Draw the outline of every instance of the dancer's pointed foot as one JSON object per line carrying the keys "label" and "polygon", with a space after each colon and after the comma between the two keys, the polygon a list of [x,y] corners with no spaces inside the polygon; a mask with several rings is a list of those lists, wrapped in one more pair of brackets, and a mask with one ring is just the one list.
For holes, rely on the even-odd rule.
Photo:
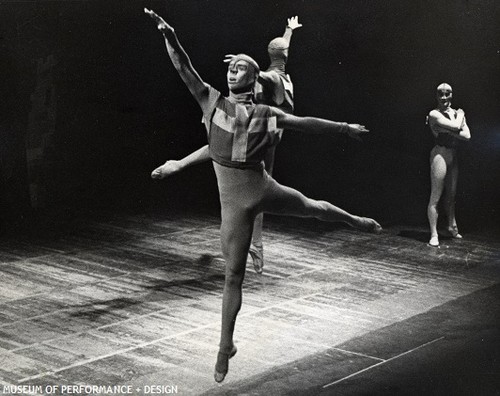
{"label": "dancer's pointed foot", "polygon": [[214,373],[214,377],[215,381],[219,383],[223,382],[228,371],[229,359],[233,357],[237,353],[237,349],[234,345],[230,353],[218,352],[217,360]]}
{"label": "dancer's pointed foot", "polygon": [[360,217],[356,216],[354,221],[352,225],[356,228],[363,231],[378,234],[382,232],[382,228],[380,224],[376,221],[373,219],[364,217]]}
{"label": "dancer's pointed foot", "polygon": [[461,234],[458,232],[458,228],[455,224],[455,226],[449,226],[447,229],[451,236],[456,239],[461,239],[463,238]]}
{"label": "dancer's pointed foot", "polygon": [[178,161],[172,160],[168,160],[166,163],[161,166],[157,168],[151,173],[151,177],[154,179],[162,179],[166,177],[170,176],[180,171],[181,169],[180,164],[179,166]]}
{"label": "dancer's pointed foot", "polygon": [[438,236],[432,236],[428,244],[429,246],[434,247],[438,247],[439,245],[439,241]]}
{"label": "dancer's pointed foot", "polygon": [[262,245],[252,244],[249,249],[249,253],[251,256],[253,263],[254,269],[258,274],[262,274],[263,270],[264,262],[264,256],[263,247]]}

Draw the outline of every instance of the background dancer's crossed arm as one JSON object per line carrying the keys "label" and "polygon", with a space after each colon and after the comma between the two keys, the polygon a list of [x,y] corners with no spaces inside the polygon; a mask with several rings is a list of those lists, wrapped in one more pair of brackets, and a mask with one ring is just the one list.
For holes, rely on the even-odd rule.
{"label": "background dancer's crossed arm", "polygon": [[456,109],[456,119],[450,119],[445,116],[438,110],[433,110],[429,113],[428,120],[429,125],[431,129],[432,134],[436,137],[441,133],[445,133],[450,135],[460,140],[468,141],[471,137],[469,128],[466,122],[465,116],[465,112],[461,109]]}

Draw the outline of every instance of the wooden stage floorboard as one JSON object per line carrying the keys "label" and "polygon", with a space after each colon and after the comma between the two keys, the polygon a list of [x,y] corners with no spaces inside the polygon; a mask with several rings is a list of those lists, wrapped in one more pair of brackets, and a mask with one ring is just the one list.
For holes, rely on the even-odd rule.
{"label": "wooden stage floorboard", "polygon": [[[156,216],[144,215],[108,215],[96,220],[75,220],[68,224],[39,227],[27,235],[3,236],[0,241],[0,396],[13,386],[40,386],[34,394],[50,394],[39,390],[49,385],[65,386],[90,385],[129,385],[133,395],[144,395],[151,386],[164,386],[155,390],[186,395],[217,394],[277,395],[282,394],[335,394],[336,385],[401,357],[410,358],[415,351],[430,350],[450,337],[451,318],[447,310],[438,308],[497,286],[500,281],[500,241],[493,235],[470,234],[462,240],[443,239],[439,249],[426,246],[427,230],[423,228],[392,226],[381,235],[364,234],[342,226],[309,221],[268,219],[265,230],[265,267],[263,276],[256,275],[249,261],[244,287],[244,303],[237,322],[235,338],[240,352],[231,360],[229,373],[223,385],[214,384],[213,371],[218,344],[224,267],[219,251],[219,218],[200,214]],[[479,311],[468,311],[466,303],[459,312],[465,322]],[[425,315],[431,312],[434,318],[422,326]],[[324,367],[313,375],[305,367]],[[67,388],[62,394],[85,394]]]}

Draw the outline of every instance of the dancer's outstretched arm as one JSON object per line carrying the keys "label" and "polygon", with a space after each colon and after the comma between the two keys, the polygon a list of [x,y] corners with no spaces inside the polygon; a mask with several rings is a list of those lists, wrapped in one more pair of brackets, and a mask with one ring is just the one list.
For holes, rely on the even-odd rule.
{"label": "dancer's outstretched arm", "polygon": [[318,134],[324,134],[343,133],[347,134],[351,137],[360,140],[359,135],[370,132],[364,125],[356,124],[349,124],[345,122],[337,122],[315,117],[302,117],[289,114],[273,107],[273,110],[277,116],[277,127],[281,128],[294,130],[307,133]]}
{"label": "dancer's outstretched arm", "polygon": [[192,65],[189,57],[181,45],[172,26],[171,26],[161,17],[153,11],[146,8],[143,11],[150,16],[156,23],[158,28],[164,35],[167,51],[174,66],[182,79],[187,86],[191,93],[203,109],[207,106],[209,98],[209,90],[207,86],[198,74]]}
{"label": "dancer's outstretched arm", "polygon": [[163,165],[157,168],[150,174],[153,179],[162,179],[177,173],[183,170],[188,167],[210,160],[209,149],[207,144],[199,149],[193,152],[180,160],[170,160],[166,161]]}

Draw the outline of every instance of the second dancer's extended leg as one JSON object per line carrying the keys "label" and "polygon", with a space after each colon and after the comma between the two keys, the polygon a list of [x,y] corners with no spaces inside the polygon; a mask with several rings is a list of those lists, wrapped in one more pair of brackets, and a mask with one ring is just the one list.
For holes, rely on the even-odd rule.
{"label": "second dancer's extended leg", "polygon": [[[264,251],[262,238],[263,228],[263,223],[264,213],[257,213],[254,223],[252,242],[249,252],[250,253],[255,271],[259,274],[263,272],[264,262]],[[276,147],[273,146],[267,151],[265,159],[265,169],[268,174],[272,176],[274,165],[275,151]]]}

